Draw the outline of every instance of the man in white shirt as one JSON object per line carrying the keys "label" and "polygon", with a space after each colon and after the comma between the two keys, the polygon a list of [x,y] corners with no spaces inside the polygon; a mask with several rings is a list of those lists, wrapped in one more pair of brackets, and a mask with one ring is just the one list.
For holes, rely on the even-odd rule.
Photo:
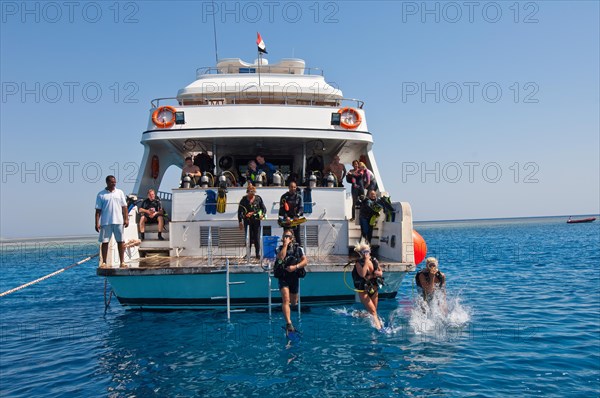
{"label": "man in white shirt", "polygon": [[95,229],[99,234],[99,240],[102,244],[102,262],[101,267],[105,267],[108,253],[108,244],[112,235],[114,235],[118,248],[121,267],[126,267],[124,260],[123,231],[129,223],[126,199],[122,190],[116,188],[116,178],[111,175],[106,177],[107,187],[98,193],[96,200],[95,225]]}

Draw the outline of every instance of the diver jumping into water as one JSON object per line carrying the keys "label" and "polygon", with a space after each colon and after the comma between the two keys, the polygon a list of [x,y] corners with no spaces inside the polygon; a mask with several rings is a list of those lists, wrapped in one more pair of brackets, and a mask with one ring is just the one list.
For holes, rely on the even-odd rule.
{"label": "diver jumping into water", "polygon": [[383,273],[376,258],[370,256],[370,246],[363,237],[360,242],[356,245],[354,250],[360,255],[360,259],[356,261],[352,274],[354,286],[362,303],[367,311],[373,318],[375,328],[381,330],[383,325],[377,314],[379,284],[383,283]]}
{"label": "diver jumping into water", "polygon": [[426,259],[426,268],[418,272],[415,277],[415,282],[422,292],[423,300],[429,305],[438,291],[439,292],[440,308],[444,313],[447,312],[446,307],[446,296],[445,292],[446,276],[438,269],[438,260],[434,257],[430,257]]}

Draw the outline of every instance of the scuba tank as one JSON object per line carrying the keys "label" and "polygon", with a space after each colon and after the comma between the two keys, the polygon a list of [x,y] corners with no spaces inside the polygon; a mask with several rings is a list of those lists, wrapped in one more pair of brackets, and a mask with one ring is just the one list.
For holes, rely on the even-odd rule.
{"label": "scuba tank", "polygon": [[182,182],[182,188],[187,189],[191,188],[192,183],[192,179],[189,174],[186,174],[183,179]]}
{"label": "scuba tank", "polygon": [[260,173],[259,175],[258,173],[254,182],[254,186],[257,187],[262,187],[263,185],[263,173]]}
{"label": "scuba tank", "polygon": [[276,186],[282,186],[283,182],[283,175],[278,171],[276,171],[273,175],[273,185]]}
{"label": "scuba tank", "polygon": [[207,172],[204,172],[201,177],[200,180],[200,186],[203,188],[207,188],[209,185],[209,180],[210,182]]}
{"label": "scuba tank", "polygon": [[336,182],[335,177],[331,171],[326,178],[326,186],[329,188],[335,187],[336,186]]}
{"label": "scuba tank", "polygon": [[309,184],[309,188],[311,188],[311,189],[316,187],[317,178],[314,173],[315,172],[312,172],[308,179]]}
{"label": "scuba tank", "polygon": [[221,188],[225,188],[227,185],[227,178],[223,172],[219,177],[218,180],[218,186]]}

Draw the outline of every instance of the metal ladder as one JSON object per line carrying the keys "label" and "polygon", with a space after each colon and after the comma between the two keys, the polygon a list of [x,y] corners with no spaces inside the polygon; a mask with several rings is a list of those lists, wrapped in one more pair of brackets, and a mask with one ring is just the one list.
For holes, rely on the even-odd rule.
{"label": "metal ladder", "polygon": [[226,260],[226,267],[225,271],[221,270],[215,270],[210,272],[217,273],[221,273],[225,272],[226,276],[226,296],[217,296],[211,297],[211,301],[212,300],[226,299],[227,307],[227,320],[230,321],[232,312],[243,312],[247,309],[231,309],[231,302],[230,285],[236,285],[245,284],[245,281],[240,281],[230,282],[230,263],[228,257]]}

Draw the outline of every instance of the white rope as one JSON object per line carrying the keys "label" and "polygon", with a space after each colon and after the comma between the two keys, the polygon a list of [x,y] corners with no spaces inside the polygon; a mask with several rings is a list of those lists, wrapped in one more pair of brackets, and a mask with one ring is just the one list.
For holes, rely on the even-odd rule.
{"label": "white rope", "polygon": [[61,273],[67,270],[76,266],[84,263],[99,255],[99,253],[96,253],[85,258],[71,265],[58,270],[40,278],[4,292],[0,294],[0,298],[23,289],[27,287],[43,281]]}

